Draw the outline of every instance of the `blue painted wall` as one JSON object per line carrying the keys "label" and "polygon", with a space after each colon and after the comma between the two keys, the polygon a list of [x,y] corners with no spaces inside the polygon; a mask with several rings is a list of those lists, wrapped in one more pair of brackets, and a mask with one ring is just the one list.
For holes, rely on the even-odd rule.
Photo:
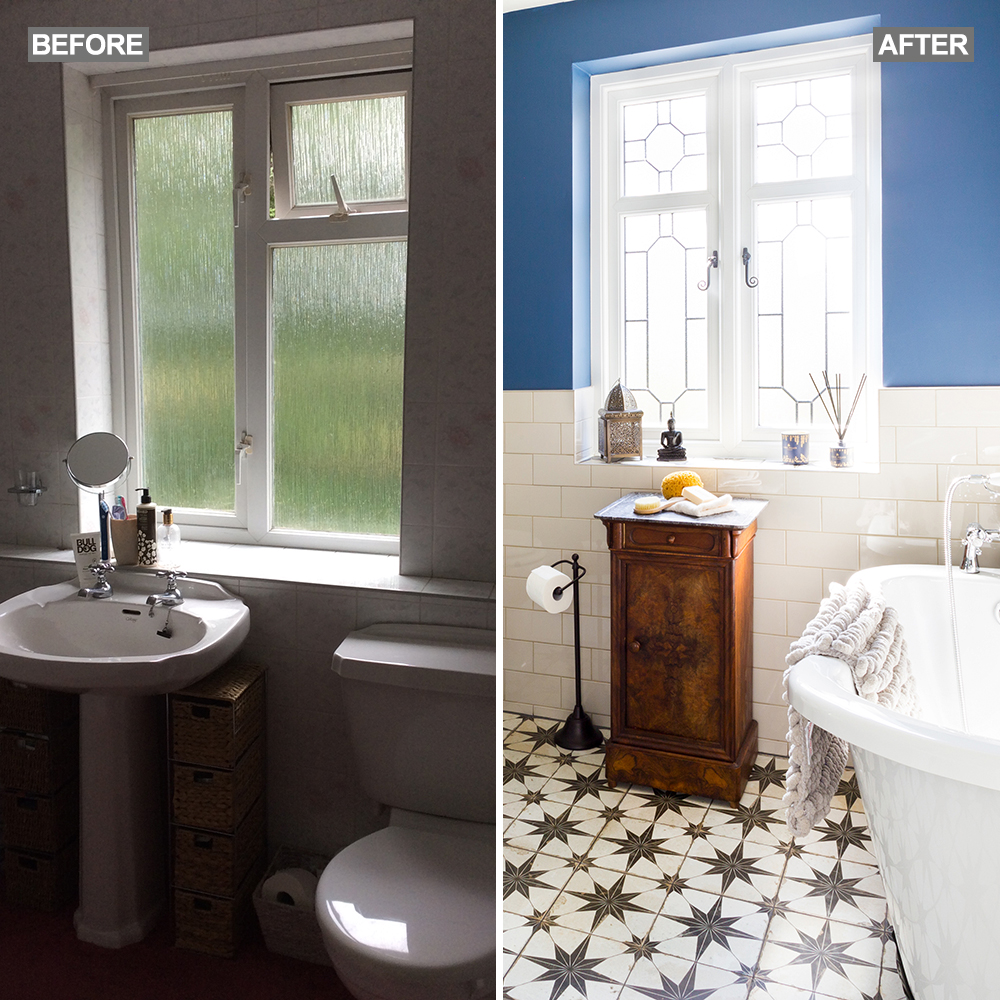
{"label": "blue painted wall", "polygon": [[879,14],[882,26],[972,26],[975,30],[975,61],[971,64],[882,64],[883,274],[883,379],[887,386],[1000,385],[1000,3],[991,0],[888,0],[877,5],[851,0],[574,0],[504,15],[504,37],[504,387],[508,389],[567,389],[589,384],[589,343],[573,350],[573,63]]}

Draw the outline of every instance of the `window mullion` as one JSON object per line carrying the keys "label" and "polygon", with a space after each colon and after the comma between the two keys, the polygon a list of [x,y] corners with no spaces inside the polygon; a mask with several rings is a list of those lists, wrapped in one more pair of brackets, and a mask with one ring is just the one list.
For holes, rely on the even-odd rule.
{"label": "window mullion", "polygon": [[[253,455],[244,460],[243,490],[247,509],[247,528],[252,540],[262,542],[270,528],[272,451],[270,355],[268,323],[269,309],[269,248],[262,234],[268,223],[270,204],[269,190],[270,150],[268,135],[269,91],[267,80],[260,74],[254,74],[248,81],[246,91],[246,138],[245,155],[253,180],[253,193],[247,204],[247,220],[243,260],[244,316],[239,338],[243,344],[244,367],[241,373],[246,429],[253,437]],[[245,428],[237,428],[238,435]]]}

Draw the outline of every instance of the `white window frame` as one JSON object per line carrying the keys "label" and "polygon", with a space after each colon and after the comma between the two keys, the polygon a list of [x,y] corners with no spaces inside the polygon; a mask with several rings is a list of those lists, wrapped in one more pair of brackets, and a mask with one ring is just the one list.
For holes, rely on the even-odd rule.
{"label": "white window frame", "polygon": [[[272,508],[270,296],[272,251],[275,247],[408,239],[408,201],[382,203],[333,222],[329,217],[338,206],[309,206],[307,211],[292,209],[288,199],[287,151],[283,167],[275,153],[275,218],[270,218],[269,179],[272,152],[287,142],[287,129],[273,128],[272,109],[293,100],[305,80],[313,97],[329,92],[344,95],[354,82],[360,96],[375,92],[403,93],[406,97],[407,184],[409,179],[411,38],[350,46],[334,53],[303,53],[187,67],[182,71],[157,70],[108,81],[102,93],[105,128],[105,199],[109,265],[109,325],[111,333],[114,428],[129,444],[135,458],[129,488],[145,483],[142,454],[133,246],[130,119],[141,115],[233,107],[233,186],[250,175],[250,196],[234,201],[240,224],[234,230],[235,321],[236,337],[235,371],[234,480],[238,479],[233,513],[174,508],[175,520],[183,526],[186,539],[392,554],[399,554],[399,537],[277,529],[270,524]],[[253,436],[253,457],[239,458],[236,447],[246,432]],[[402,398],[400,402],[400,438],[402,434]]]}
{"label": "white window frame", "polygon": [[[849,187],[853,206],[853,387],[863,371],[869,379],[847,438],[858,463],[878,462],[878,390],[881,385],[881,250],[880,65],[872,60],[870,34],[598,75],[591,77],[591,368],[595,402],[599,407],[620,375],[623,328],[621,220],[623,215],[707,204],[711,234],[713,203],[722,206],[718,212],[719,267],[712,270],[708,294],[709,386],[717,393],[707,429],[679,426],[690,458],[780,460],[780,430],[755,427],[753,300],[744,282],[741,248],[754,246],[753,205],[760,200],[815,196]],[[851,72],[854,116],[854,177],[757,184],[753,178],[753,127],[749,98],[753,86],[800,74],[829,75]],[[671,97],[702,90],[708,95],[708,191],[623,198],[619,147],[622,107],[628,102]],[[654,458],[665,423],[652,414],[643,414],[644,454]],[[817,403],[818,417],[808,429],[815,443],[836,443],[833,429]],[[712,136],[713,117],[718,122],[717,141]]]}

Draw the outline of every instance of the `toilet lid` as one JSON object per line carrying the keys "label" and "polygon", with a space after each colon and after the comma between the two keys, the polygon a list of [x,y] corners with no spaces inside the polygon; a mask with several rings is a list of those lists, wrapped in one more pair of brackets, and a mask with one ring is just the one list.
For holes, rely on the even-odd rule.
{"label": "toilet lid", "polygon": [[493,843],[422,830],[388,827],[349,845],[328,864],[317,886],[317,914],[325,929],[346,950],[376,956],[381,963],[427,970],[454,968],[481,963],[494,953],[496,932],[495,901],[495,849]]}

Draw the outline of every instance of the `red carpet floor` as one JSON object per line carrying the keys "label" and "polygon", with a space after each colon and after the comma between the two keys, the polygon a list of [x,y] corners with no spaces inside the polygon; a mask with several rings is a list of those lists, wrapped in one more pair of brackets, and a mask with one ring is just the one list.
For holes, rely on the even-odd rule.
{"label": "red carpet floor", "polygon": [[11,908],[0,900],[0,998],[10,1000],[175,1000],[352,1000],[331,969],[268,953],[255,921],[253,932],[234,959],[218,958],[174,947],[166,920],[143,942],[113,951],[78,941],[73,928],[73,908],[51,913]]}

